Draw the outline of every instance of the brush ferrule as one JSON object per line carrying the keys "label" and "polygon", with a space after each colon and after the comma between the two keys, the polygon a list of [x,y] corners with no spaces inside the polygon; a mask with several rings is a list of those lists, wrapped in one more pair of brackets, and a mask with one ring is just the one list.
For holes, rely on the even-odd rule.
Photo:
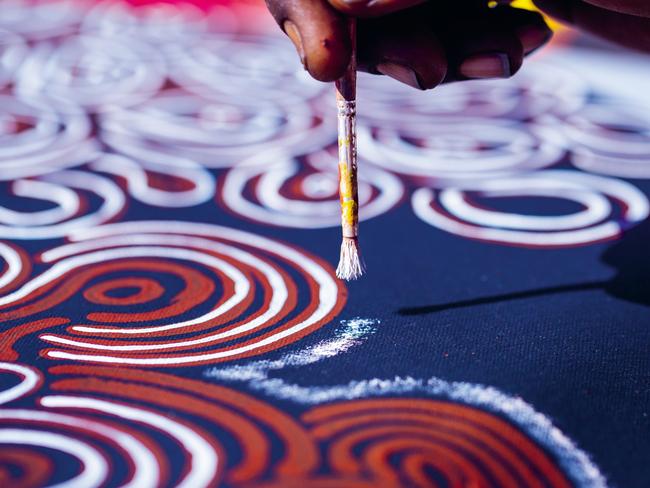
{"label": "brush ferrule", "polygon": [[337,100],[337,113],[338,117],[348,117],[352,118],[356,116],[356,101],[352,100],[346,100],[341,98]]}

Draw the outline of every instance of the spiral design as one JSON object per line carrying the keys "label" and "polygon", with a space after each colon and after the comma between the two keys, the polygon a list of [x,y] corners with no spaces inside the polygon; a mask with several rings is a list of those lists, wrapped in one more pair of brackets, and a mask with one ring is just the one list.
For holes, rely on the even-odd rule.
{"label": "spiral design", "polygon": [[530,64],[513,78],[505,82],[501,80],[474,80],[456,84],[449,84],[438,87],[434,93],[420,93],[383,77],[364,75],[359,76],[359,91],[364,94],[363,102],[359,106],[359,116],[362,123],[370,126],[394,129],[408,128],[463,120],[467,118],[490,120],[497,118],[515,121],[529,121],[548,114],[570,114],[581,108],[585,104],[588,94],[587,86],[577,75],[551,64],[538,61]]}
{"label": "spiral design", "polygon": [[485,119],[467,119],[441,122],[431,122],[425,125],[407,125],[400,128],[372,128],[361,125],[358,132],[360,156],[381,167],[417,179],[426,179],[438,186],[450,185],[464,180],[489,177],[499,177],[546,167],[559,161],[565,153],[562,148],[545,140],[534,133],[533,129],[505,121]]}
{"label": "spiral design", "polygon": [[[29,486],[65,481],[83,486],[117,485],[142,488],[164,486],[196,488],[222,484],[250,486],[251,482],[266,479],[304,477],[318,466],[319,456],[316,446],[299,423],[283,412],[248,395],[220,386],[157,372],[92,366],[57,366],[48,371],[52,393],[33,398],[36,408],[30,408],[26,401],[40,385],[40,372],[20,364],[0,363],[0,372],[9,372],[24,376],[22,382],[0,393],[0,476],[8,477],[18,470],[24,476],[11,481]],[[56,462],[48,456],[57,451],[57,458],[72,462]],[[10,402],[21,398],[21,408],[12,407]]]}
{"label": "spiral design", "polygon": [[79,112],[79,106],[90,112],[99,112],[135,104],[154,95],[163,84],[165,77],[164,59],[152,48],[135,38],[108,38],[84,35],[69,38],[59,44],[41,44],[32,50],[21,71],[16,83],[16,93],[23,97],[53,106],[60,112]]}
{"label": "spiral design", "polygon": [[15,34],[10,31],[0,28],[0,88],[4,87],[9,83],[13,82],[14,74],[28,52],[28,48],[25,42],[19,35]]}
{"label": "spiral design", "polygon": [[141,5],[136,9],[127,3],[115,2],[98,2],[84,17],[81,29],[84,34],[95,35],[108,38],[123,37],[144,39],[158,46],[173,45],[183,42],[202,42],[208,28],[214,27],[210,21],[218,21],[218,27],[224,27],[223,17],[230,21],[232,16],[221,10],[217,20],[214,15],[209,19],[202,11],[190,3],[154,3],[147,5]]}
{"label": "spiral design", "polygon": [[[50,202],[54,205],[44,210],[30,211],[19,211],[0,205],[0,238],[11,239],[49,239],[64,236],[77,229],[95,226],[113,219],[123,211],[126,205],[126,199],[121,189],[110,180],[90,172],[75,170],[63,170],[42,175],[35,179],[20,179],[11,183],[10,190],[13,195],[21,198]],[[96,204],[98,198],[102,203]]]}
{"label": "spiral design", "polygon": [[74,32],[83,18],[84,10],[77,0],[50,0],[46,2],[31,0],[13,0],[3,2],[0,20],[0,27],[21,35],[31,41],[50,39],[63,36]]}
{"label": "spiral design", "polygon": [[585,171],[627,178],[650,178],[650,117],[645,109],[635,108],[618,104],[593,104],[557,123],[554,127],[562,127],[562,135],[572,148],[571,162],[577,167]]}
{"label": "spiral design", "polygon": [[[36,369],[13,363],[0,363],[0,371],[18,375],[21,381],[0,393],[0,475],[7,477],[18,470],[43,485],[47,481],[73,481],[88,486],[117,485],[139,487],[171,486],[200,487],[224,484],[231,486],[325,487],[416,486],[572,486],[549,453],[509,421],[479,408],[454,402],[420,398],[376,398],[343,401],[314,407],[302,414],[299,421],[271,405],[243,393],[222,386],[154,371],[86,365],[61,365],[48,369],[48,394],[38,392],[41,375]],[[48,456],[58,450],[58,457],[76,459],[75,463],[55,463]],[[20,399],[19,409],[11,404]],[[12,445],[11,450],[2,448],[4,444]]]}
{"label": "spiral design", "polygon": [[[11,480],[18,486],[43,486],[49,481],[65,482],[73,486],[103,486],[110,481],[133,487],[156,487],[168,483],[170,476],[170,455],[178,455],[185,460],[183,474],[174,474],[178,486],[210,486],[216,481],[220,446],[212,436],[190,422],[170,418],[162,411],[118,399],[117,391],[100,390],[100,394],[110,394],[110,399],[93,396],[67,395],[66,379],[51,386],[60,393],[41,397],[38,401],[38,409],[4,405],[0,410],[0,473],[15,473],[17,468],[23,476]],[[23,375],[22,383],[0,393],[0,401],[4,404],[25,396],[40,384],[40,373],[25,366],[9,363],[0,363],[0,371],[9,371]],[[163,449],[152,434],[157,431],[185,449],[178,453]],[[102,382],[86,378],[81,383],[79,390]],[[50,453],[57,453],[57,462],[49,458]],[[131,396],[137,396],[137,387],[130,391]],[[76,383],[69,378],[67,383]],[[14,451],[16,445],[21,447]]]}
{"label": "spiral design", "polygon": [[[76,324],[63,331],[41,334],[41,340],[65,349],[43,350],[44,357],[82,361],[153,366],[166,366],[220,362],[258,354],[290,344],[331,321],[345,303],[345,291],[329,266],[295,248],[252,234],[223,227],[167,221],[152,221],[109,225],[76,232],[71,239],[78,241],[43,252],[41,258],[50,268],[0,298],[0,319],[4,321],[58,315],[57,306],[81,291],[89,302],[87,317],[91,324]],[[38,322],[35,326],[21,326],[26,335],[48,326]],[[7,340],[7,350],[18,338],[12,334]]]}
{"label": "spiral design", "polygon": [[97,143],[91,139],[91,126],[88,117],[81,113],[67,114],[57,112],[43,105],[36,106],[8,95],[0,95],[0,136],[2,143],[0,150],[0,181],[5,181],[52,172],[58,168],[73,167],[92,158],[97,149]]}
{"label": "spiral design", "polygon": [[[624,181],[569,171],[559,170],[549,170],[521,176],[476,182],[463,186],[447,188],[437,192],[427,188],[421,188],[412,194],[412,206],[417,216],[431,225],[451,233],[474,239],[505,244],[535,247],[563,247],[589,244],[617,237],[625,229],[645,219],[649,213],[649,203],[647,198],[640,190]],[[582,208],[574,213],[563,215],[529,215],[518,213],[509,213],[486,208],[474,200],[478,198],[507,198],[538,197],[569,200]]]}
{"label": "spiral design", "polygon": [[536,486],[569,487],[570,483],[545,451],[512,425],[497,416],[470,406],[436,400],[407,398],[393,399],[386,398],[351,401],[317,407],[303,415],[302,419],[309,427],[311,435],[325,446],[325,455],[329,466],[336,473],[351,477],[369,478],[382,486]]}
{"label": "spiral design", "polygon": [[29,255],[21,249],[16,246],[5,243],[0,243],[0,293],[5,292],[18,286],[30,272],[31,268],[31,261]]}
{"label": "spiral design", "polygon": [[116,151],[132,158],[163,162],[170,165],[176,165],[178,157],[189,158],[207,167],[230,167],[251,156],[290,148],[298,154],[319,150],[336,139],[336,128],[333,120],[320,115],[313,107],[288,93],[282,103],[224,95],[218,99],[214,98],[209,101],[179,90],[167,90],[150,100],[132,108],[104,114],[101,121],[102,129],[101,138]]}
{"label": "spiral design", "polygon": [[104,154],[90,165],[93,170],[107,173],[117,176],[126,182],[127,190],[132,197],[148,205],[156,207],[176,207],[180,208],[198,205],[209,200],[214,196],[215,188],[215,179],[211,173],[192,161],[177,157],[174,165],[164,164],[143,160],[135,160],[115,154]]}
{"label": "spiral design", "polygon": [[168,48],[167,53],[171,60],[170,76],[180,86],[208,99],[222,100],[225,94],[247,100],[254,92],[256,100],[262,99],[280,102],[287,99],[288,94],[302,100],[312,99],[323,93],[326,86],[313,80],[304,69],[295,54],[295,50],[286,40],[273,36],[238,36],[234,38],[219,36],[202,38],[200,43],[189,45],[176,44]]}
{"label": "spiral design", "polygon": [[[341,226],[341,220],[335,155],[323,151],[305,157],[292,159],[263,155],[251,164],[237,167],[229,171],[224,181],[220,197],[228,209],[243,217],[253,221],[271,225],[300,228],[319,228]],[[388,172],[367,166],[361,162],[358,189],[361,220],[366,220],[387,212],[399,202],[403,195],[403,186],[400,180]],[[267,164],[262,162],[270,160]]]}

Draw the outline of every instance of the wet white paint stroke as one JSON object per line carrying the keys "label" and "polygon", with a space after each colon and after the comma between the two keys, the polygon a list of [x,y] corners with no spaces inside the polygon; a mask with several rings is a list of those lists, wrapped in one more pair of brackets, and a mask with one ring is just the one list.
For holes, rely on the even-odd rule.
{"label": "wet white paint stroke", "polygon": [[277,399],[293,401],[305,405],[310,405],[372,397],[415,394],[452,400],[464,404],[478,407],[503,416],[510,420],[540,445],[553,454],[564,471],[577,488],[605,488],[609,485],[599,469],[584,452],[543,414],[538,412],[521,398],[503,393],[494,387],[463,382],[451,382],[435,377],[424,379],[414,378],[410,376],[385,379],[376,378],[350,381],[346,384],[326,386],[305,386],[288,383],[280,378],[271,378],[268,373],[290,367],[305,366],[346,352],[365,341],[376,330],[379,320],[358,317],[350,320],[342,320],[332,339],[322,341],[299,351],[286,354],[277,360],[262,360],[221,368],[216,367],[205,372],[206,377],[215,380],[246,382],[251,389]]}
{"label": "wet white paint stroke", "polygon": [[[286,354],[277,360],[260,360],[241,365],[236,365],[222,368],[216,367],[209,370],[204,374],[209,378],[230,381],[256,381],[263,382],[276,381],[269,377],[268,371],[281,370],[287,367],[296,367],[315,363],[319,361],[345,352],[364,341],[368,335],[374,333],[380,321],[375,319],[361,318],[357,317],[349,320],[341,320],[341,326],[335,330],[333,339],[325,340],[304,349]],[[257,389],[265,390],[260,384]]]}

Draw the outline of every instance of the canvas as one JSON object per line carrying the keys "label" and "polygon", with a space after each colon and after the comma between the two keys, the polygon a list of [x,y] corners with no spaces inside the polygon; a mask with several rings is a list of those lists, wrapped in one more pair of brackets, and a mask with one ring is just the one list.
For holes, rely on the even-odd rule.
{"label": "canvas", "polygon": [[347,284],[335,278],[340,236],[336,154],[336,117],[333,87],[308,78],[288,41],[278,35],[241,33],[235,13],[221,9],[209,19],[196,10],[168,7],[164,15],[136,15],[120,4],[83,10],[63,1],[35,8],[14,2],[2,6],[0,42],[0,480],[1,486],[243,486],[644,487],[650,483],[650,375],[650,285],[648,203],[650,169],[649,62],[641,56],[557,44],[539,53],[513,79],[453,84],[422,94],[380,77],[361,75],[358,86],[360,239],[367,275]]}

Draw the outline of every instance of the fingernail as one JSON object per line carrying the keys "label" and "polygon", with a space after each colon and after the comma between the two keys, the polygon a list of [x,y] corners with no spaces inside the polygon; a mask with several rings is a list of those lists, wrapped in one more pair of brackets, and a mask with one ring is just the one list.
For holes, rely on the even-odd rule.
{"label": "fingernail", "polygon": [[289,20],[284,22],[283,27],[284,30],[293,43],[297,51],[301,61],[304,67],[306,68],[306,62],[305,53],[300,32],[296,24]]}
{"label": "fingernail", "polygon": [[516,32],[522,44],[524,54],[529,54],[531,53],[548,42],[552,36],[552,32],[550,30],[541,28],[536,26],[525,26]]}
{"label": "fingernail", "polygon": [[391,62],[384,62],[377,64],[376,68],[378,72],[417,89],[422,89],[420,84],[414,71],[406,66]]}
{"label": "fingernail", "polygon": [[507,55],[503,53],[491,53],[489,54],[479,54],[471,56],[464,60],[460,66],[460,73],[467,78],[505,78],[510,76],[511,72],[509,60]]}

